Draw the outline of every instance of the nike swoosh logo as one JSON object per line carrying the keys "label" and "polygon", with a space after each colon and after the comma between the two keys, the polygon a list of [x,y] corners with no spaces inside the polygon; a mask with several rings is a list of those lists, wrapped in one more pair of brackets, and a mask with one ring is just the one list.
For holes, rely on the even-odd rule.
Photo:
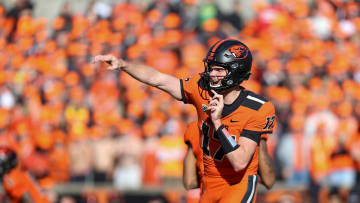
{"label": "nike swoosh logo", "polygon": [[241,122],[239,121],[235,121],[231,119],[230,122],[232,123]]}

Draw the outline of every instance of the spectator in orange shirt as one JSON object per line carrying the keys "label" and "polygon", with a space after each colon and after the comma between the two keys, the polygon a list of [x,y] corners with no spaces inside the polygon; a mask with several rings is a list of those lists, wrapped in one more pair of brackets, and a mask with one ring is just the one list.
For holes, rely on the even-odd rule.
{"label": "spectator in orange shirt", "polygon": [[18,161],[16,153],[12,150],[5,147],[0,147],[0,173],[3,187],[7,197],[14,203],[21,202],[25,202],[30,203],[34,202],[39,203],[46,203],[50,201],[41,192],[41,190],[37,184],[29,175],[29,174],[19,169],[18,165]]}
{"label": "spectator in orange shirt", "polygon": [[332,150],[336,144],[334,139],[333,134],[328,134],[326,130],[327,130],[325,123],[320,123],[315,134],[312,138],[310,142],[310,154],[309,161],[311,181],[310,184],[310,190],[312,194],[314,201],[324,202],[328,202],[329,190],[329,174],[331,167],[331,154]]}
{"label": "spectator in orange shirt", "polygon": [[309,181],[308,162],[307,153],[309,149],[309,142],[306,141],[303,130],[304,128],[305,116],[301,114],[297,115],[295,114],[290,117],[289,124],[289,129],[288,133],[284,134],[279,144],[278,145],[277,154],[276,154],[280,162],[281,170],[281,175],[285,180],[287,184],[306,187]]}

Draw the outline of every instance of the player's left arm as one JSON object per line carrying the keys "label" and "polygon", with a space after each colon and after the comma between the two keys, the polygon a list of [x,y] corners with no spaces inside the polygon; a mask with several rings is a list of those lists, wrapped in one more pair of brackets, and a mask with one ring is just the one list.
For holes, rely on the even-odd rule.
{"label": "player's left arm", "polygon": [[232,165],[234,170],[236,171],[240,171],[246,168],[256,150],[257,144],[256,142],[252,140],[245,137],[239,137],[239,139],[237,143],[222,125],[220,128],[217,128],[217,134],[219,135],[221,144],[228,159]]}
{"label": "player's left arm", "polygon": [[234,140],[225,127],[222,123],[221,120],[222,115],[222,111],[224,107],[224,103],[223,96],[217,93],[213,90],[211,90],[214,96],[210,100],[209,104],[210,116],[215,128],[217,134],[218,134],[220,142],[225,154],[232,166],[235,171],[240,171],[244,169],[248,164],[255,151],[256,151],[257,143],[254,141],[245,137],[239,137],[238,143]]}
{"label": "player's left arm", "polygon": [[267,148],[266,140],[265,139],[261,139],[260,141],[259,148],[260,148],[259,153],[259,173],[261,182],[267,189],[271,189],[275,182],[276,175],[275,174],[275,168],[274,163],[272,159],[268,153]]}
{"label": "player's left arm", "polygon": [[214,91],[213,92],[214,96],[210,99],[209,108],[211,112],[211,119],[215,127],[215,129],[220,139],[221,145],[228,159],[232,165],[235,171],[240,171],[246,168],[256,150],[256,148],[260,140],[261,134],[266,133],[271,133],[272,128],[274,119],[274,109],[272,104],[268,102],[263,105],[260,109],[253,114],[245,127],[242,131],[237,143],[231,136],[224,126],[221,121],[221,115],[224,105],[223,96],[218,94]]}

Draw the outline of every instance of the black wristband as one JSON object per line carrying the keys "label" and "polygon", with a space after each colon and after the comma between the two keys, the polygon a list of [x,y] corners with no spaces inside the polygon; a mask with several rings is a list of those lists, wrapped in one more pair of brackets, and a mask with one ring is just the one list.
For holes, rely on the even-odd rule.
{"label": "black wristband", "polygon": [[233,138],[227,133],[225,128],[224,125],[222,125],[217,129],[216,133],[218,134],[221,145],[225,154],[226,154],[235,150],[238,148],[239,148],[239,146]]}

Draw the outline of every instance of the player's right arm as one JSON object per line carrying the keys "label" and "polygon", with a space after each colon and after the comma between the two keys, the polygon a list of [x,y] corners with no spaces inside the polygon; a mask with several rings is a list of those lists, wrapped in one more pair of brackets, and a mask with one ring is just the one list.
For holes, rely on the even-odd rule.
{"label": "player's right arm", "polygon": [[94,62],[105,62],[111,65],[107,68],[110,70],[118,70],[118,69],[122,70],[137,80],[148,85],[155,87],[168,93],[176,99],[181,100],[182,99],[181,88],[179,79],[170,75],[162,73],[152,67],[141,64],[134,63],[126,61],[119,59],[112,55],[98,55],[94,57]]}
{"label": "player's right arm", "polygon": [[268,189],[271,189],[275,182],[275,169],[274,163],[272,159],[268,153],[267,148],[266,140],[265,139],[261,139],[260,141],[259,159],[259,173],[261,180],[262,184]]}
{"label": "player's right arm", "polygon": [[199,130],[197,126],[197,121],[195,120],[187,125],[184,135],[184,142],[187,146],[187,151],[183,161],[183,184],[185,188],[185,189],[190,190],[190,189],[199,188],[200,184],[200,179],[198,171],[197,160],[199,157],[196,156],[195,149],[192,148],[198,145],[197,139],[198,140],[200,136]]}

